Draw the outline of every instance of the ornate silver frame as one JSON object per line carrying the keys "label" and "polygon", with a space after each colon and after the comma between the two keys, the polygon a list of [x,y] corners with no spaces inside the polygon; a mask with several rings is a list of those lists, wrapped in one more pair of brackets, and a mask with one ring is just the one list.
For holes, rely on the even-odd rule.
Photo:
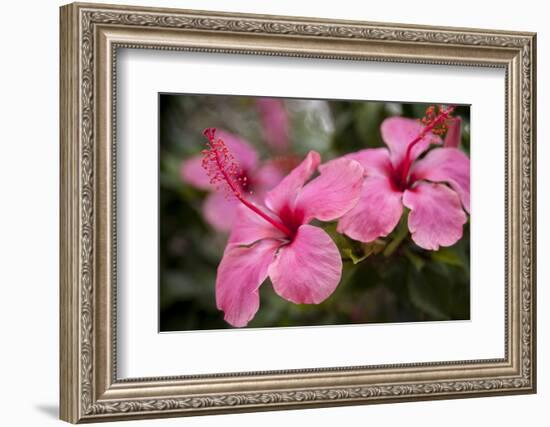
{"label": "ornate silver frame", "polygon": [[[90,4],[73,4],[61,7],[61,75],[60,92],[61,178],[60,352],[61,418],[71,423],[251,411],[527,393],[536,391],[535,290],[536,247],[535,124],[535,34],[529,33],[328,20]],[[506,182],[506,294],[505,355],[503,359],[264,372],[185,377],[118,380],[116,373],[116,248],[115,125],[116,51],[122,47],[340,59],[500,67],[506,70]]]}

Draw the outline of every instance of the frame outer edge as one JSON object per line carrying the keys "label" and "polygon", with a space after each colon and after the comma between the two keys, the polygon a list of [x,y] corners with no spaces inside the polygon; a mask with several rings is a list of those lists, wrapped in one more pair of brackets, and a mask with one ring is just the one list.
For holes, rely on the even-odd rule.
{"label": "frame outer edge", "polygon": [[79,269],[78,206],[79,194],[78,185],[78,149],[79,145],[78,134],[78,124],[79,120],[78,107],[78,27],[77,10],[74,4],[60,7],[60,37],[59,41],[60,53],[60,90],[59,96],[60,108],[59,132],[60,136],[60,242],[60,289],[59,299],[60,305],[59,346],[60,372],[60,400],[59,415],[60,419],[72,423],[79,422],[79,357],[79,286],[78,273]]}
{"label": "frame outer edge", "polygon": [[[193,23],[181,27],[211,31],[230,31],[234,34],[256,32],[254,25],[242,27],[226,20],[262,25],[260,33],[301,37],[326,37],[324,40],[363,39],[361,28],[351,28],[355,22],[333,21],[344,26],[347,32],[334,34],[329,21],[319,21],[315,18],[301,18],[219,13],[212,11],[193,11],[78,3],[61,7],[60,62],[60,137],[61,141],[60,254],[60,347],[61,419],[72,423],[160,417],[345,405],[478,396],[530,393],[536,392],[535,288],[536,280],[536,213],[535,148],[536,34],[467,29],[462,35],[459,28],[416,27],[408,25],[371,23],[355,23],[359,26],[377,25],[398,31],[397,39],[420,43],[425,46],[462,44],[470,46],[495,47],[517,53],[523,51],[526,55],[516,59],[524,73],[522,81],[515,85],[524,102],[515,102],[529,117],[517,123],[526,153],[518,173],[525,178],[519,194],[524,196],[521,212],[527,227],[524,254],[527,258],[523,306],[528,315],[524,317],[521,337],[525,340],[518,356],[527,362],[520,377],[464,380],[457,383],[463,390],[453,388],[455,383],[396,384],[398,395],[392,385],[375,387],[372,395],[365,386],[365,394],[359,388],[333,389],[296,389],[256,393],[242,392],[224,395],[181,396],[140,399],[100,399],[95,395],[97,383],[96,373],[97,329],[90,324],[98,296],[94,289],[98,278],[93,269],[96,262],[97,203],[96,176],[97,168],[95,123],[96,101],[95,69],[88,70],[88,61],[94,62],[94,37],[82,30],[88,28],[89,20],[80,20],[85,8],[102,13],[113,11],[130,13],[128,20],[138,13],[192,14]],[[276,18],[291,29],[288,34],[278,27]],[[445,31],[444,37],[432,39],[429,33]],[[149,19],[143,19],[143,26],[151,25]],[[110,23],[108,13],[103,21]]]}
{"label": "frame outer edge", "polygon": [[537,264],[537,33],[533,33],[530,40],[531,54],[530,92],[531,96],[530,110],[531,154],[531,219],[530,217],[532,231],[531,236],[531,341],[531,388],[533,393],[537,394],[537,271],[538,273]]}

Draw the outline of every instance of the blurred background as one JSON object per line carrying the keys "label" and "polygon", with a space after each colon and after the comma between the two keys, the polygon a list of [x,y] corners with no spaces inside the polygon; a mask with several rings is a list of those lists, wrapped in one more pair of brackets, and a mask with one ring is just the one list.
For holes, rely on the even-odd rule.
{"label": "blurred background", "polygon": [[[225,248],[227,234],[204,217],[204,209],[211,192],[186,180],[181,167],[205,148],[204,128],[213,127],[230,132],[250,144],[263,164],[270,162],[287,171],[296,165],[310,149],[318,151],[324,161],[361,149],[384,146],[380,136],[380,125],[385,118],[397,115],[419,119],[424,116],[428,104],[409,104],[390,102],[285,99],[205,95],[159,94],[160,141],[159,260],[159,316],[160,332],[232,328],[223,319],[223,312],[217,310],[215,302],[215,285],[216,270]],[[344,265],[342,279],[335,292],[323,303],[316,305],[296,305],[276,296],[268,279],[260,288],[260,309],[248,327],[276,327],[339,324],[459,320],[470,319],[470,243],[469,222],[465,225],[462,239],[453,246],[435,251],[422,250],[411,241],[404,217],[401,222],[390,235],[370,245],[357,245],[335,232],[335,224],[324,224],[325,230],[331,234],[341,248]],[[463,118],[461,147],[469,156],[470,138],[469,106],[458,106],[453,115]]]}

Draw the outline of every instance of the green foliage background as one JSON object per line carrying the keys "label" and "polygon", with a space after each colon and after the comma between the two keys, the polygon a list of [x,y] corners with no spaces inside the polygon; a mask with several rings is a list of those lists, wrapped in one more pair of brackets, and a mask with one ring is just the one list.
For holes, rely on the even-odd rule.
{"label": "green foliage background", "polygon": [[[251,97],[160,94],[160,110],[160,197],[159,204],[160,234],[159,315],[161,331],[171,331],[230,328],[223,320],[223,313],[216,309],[214,288],[216,269],[224,249],[227,236],[216,231],[203,220],[201,206],[206,194],[183,182],[180,174],[181,162],[203,150],[205,141],[201,131],[208,126],[225,129],[242,137],[255,146],[263,160],[275,155],[264,141],[255,99]],[[456,245],[433,252],[421,249],[411,241],[404,215],[399,226],[387,237],[368,245],[354,242],[335,232],[335,224],[326,224],[325,228],[337,242],[341,250],[344,264],[342,280],[335,292],[324,302],[318,305],[295,305],[277,296],[268,280],[260,288],[261,302],[259,311],[248,327],[265,327],[448,320],[470,319],[470,243],[469,222],[465,225],[463,238]],[[312,149],[319,151],[325,161],[356,150],[384,146],[380,136],[380,124],[387,117],[397,115],[415,118],[423,117],[427,105],[381,102],[284,100],[290,119],[290,149],[296,156],[302,156]],[[459,106],[454,112],[463,118],[462,149],[469,154],[470,141],[469,124],[469,106]]]}

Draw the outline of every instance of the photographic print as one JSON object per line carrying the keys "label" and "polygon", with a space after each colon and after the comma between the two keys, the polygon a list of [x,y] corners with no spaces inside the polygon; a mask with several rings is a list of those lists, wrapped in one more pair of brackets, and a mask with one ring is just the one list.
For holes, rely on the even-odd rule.
{"label": "photographic print", "polygon": [[470,158],[470,106],[372,101],[325,100],[161,93],[159,97],[159,219],[159,302],[160,332],[218,329],[465,320],[470,319]]}
{"label": "photographic print", "polygon": [[60,419],[77,423],[536,393],[536,33],[430,26],[76,3],[60,8]]}

